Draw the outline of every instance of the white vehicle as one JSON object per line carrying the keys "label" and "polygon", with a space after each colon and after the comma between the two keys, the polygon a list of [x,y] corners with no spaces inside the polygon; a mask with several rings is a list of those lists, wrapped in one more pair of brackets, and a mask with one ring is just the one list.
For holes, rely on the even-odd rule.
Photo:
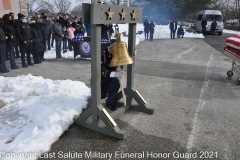
{"label": "white vehicle", "polygon": [[223,19],[221,11],[217,10],[202,10],[201,12],[200,10],[197,16],[196,23],[196,31],[198,32],[202,32],[202,28],[201,23],[203,16],[206,19],[207,23],[206,30],[207,32],[211,32],[211,24],[214,19],[216,20],[217,24],[217,26],[215,32],[219,34],[220,35],[222,35],[223,29],[223,24],[224,26]]}

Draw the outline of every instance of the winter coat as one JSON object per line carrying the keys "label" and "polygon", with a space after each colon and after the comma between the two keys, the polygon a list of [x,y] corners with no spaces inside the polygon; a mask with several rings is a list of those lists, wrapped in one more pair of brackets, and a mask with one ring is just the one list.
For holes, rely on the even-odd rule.
{"label": "winter coat", "polygon": [[56,41],[61,40],[62,40],[63,31],[62,28],[61,24],[57,22],[55,22],[53,26],[54,37]]}
{"label": "winter coat", "polygon": [[149,29],[150,33],[154,33],[154,29],[155,25],[152,21],[149,25],[150,26]]}
{"label": "winter coat", "polygon": [[217,25],[217,22],[212,22],[211,25],[211,30],[215,30]]}
{"label": "winter coat", "polygon": [[51,27],[50,29],[50,22],[44,18],[41,18],[43,23],[42,22],[44,33],[45,39],[47,40],[49,35]]}
{"label": "winter coat", "polygon": [[177,35],[181,35],[184,34],[184,29],[180,27],[179,27],[177,31]]}
{"label": "winter coat", "polygon": [[[4,25],[3,28],[4,31],[6,36],[8,37],[7,41],[12,42],[15,44],[16,44],[16,34],[17,36],[16,31],[13,25],[7,24],[8,25]],[[13,36],[13,39],[11,39],[11,36]]]}
{"label": "winter coat", "polygon": [[149,22],[146,22],[145,20],[144,25],[144,32],[147,33],[148,33],[150,29],[150,25]]}
{"label": "winter coat", "polygon": [[74,34],[75,28],[69,28],[67,29],[68,35],[68,39],[73,39],[74,38]]}
{"label": "winter coat", "polygon": [[6,42],[6,37],[5,33],[0,25],[0,44],[5,44]]}
{"label": "winter coat", "polygon": [[22,44],[24,41],[31,42],[32,38],[32,36],[31,29],[27,23],[19,23],[17,31],[18,32],[19,40]]}
{"label": "winter coat", "polygon": [[169,26],[170,30],[176,30],[177,28],[177,22],[171,22]]}
{"label": "winter coat", "polygon": [[204,26],[206,29],[207,21],[205,19],[201,21],[201,25],[204,29]]}
{"label": "winter coat", "polygon": [[78,20],[77,22],[75,21],[72,22],[72,27],[75,28],[76,28],[76,26],[77,24],[82,25],[82,22]]}
{"label": "winter coat", "polygon": [[[42,33],[40,33],[40,31],[36,24],[30,26],[32,30],[32,37],[33,41],[32,46],[32,52],[35,53],[39,53],[43,51],[44,51],[44,47],[43,42]],[[36,25],[35,27],[34,25],[35,25]]]}
{"label": "winter coat", "polygon": [[67,31],[63,31],[63,32],[64,37],[62,39],[63,41],[66,40],[64,41],[68,40],[68,35]]}

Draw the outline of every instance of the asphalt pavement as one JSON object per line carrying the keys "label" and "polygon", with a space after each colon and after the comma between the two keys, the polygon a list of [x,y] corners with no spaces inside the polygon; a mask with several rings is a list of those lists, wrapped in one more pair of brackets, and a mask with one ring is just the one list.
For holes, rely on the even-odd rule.
{"label": "asphalt pavement", "polygon": [[[239,115],[240,111],[240,86],[235,85],[238,77],[236,74],[231,78],[227,77],[226,73],[231,67],[231,60],[220,52],[222,47],[220,45],[225,42],[227,35],[223,34],[222,36],[217,36],[207,35],[205,40],[201,39],[184,38],[171,40],[167,39],[154,40],[153,42],[145,41],[141,42],[137,47],[137,52],[135,64],[134,88],[138,90],[147,102],[148,106],[155,109],[153,115],[150,115],[134,111],[130,111],[120,117],[116,122],[120,129],[126,130],[128,134],[125,140],[119,140],[85,128],[74,124],[52,145],[49,156],[55,153],[55,157],[40,159],[132,159],[207,159],[236,160],[240,159],[240,119]],[[56,80],[68,79],[77,80],[84,82],[89,86],[90,74],[91,68],[90,61],[62,59],[62,61],[52,60],[45,61],[41,64],[26,69],[22,68],[1,75],[10,77],[25,74],[30,74]],[[93,158],[86,158],[90,152],[95,153],[102,153],[103,157]],[[75,153],[83,156],[77,158]],[[133,157],[129,158],[130,153]],[[112,158],[108,157],[112,154]]]}

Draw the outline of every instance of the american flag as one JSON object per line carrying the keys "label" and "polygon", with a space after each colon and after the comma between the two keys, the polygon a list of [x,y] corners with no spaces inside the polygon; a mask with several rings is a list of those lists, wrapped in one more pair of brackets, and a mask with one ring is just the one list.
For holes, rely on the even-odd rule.
{"label": "american flag", "polygon": [[84,39],[84,38],[83,34],[78,34],[71,40],[74,41],[83,41]]}

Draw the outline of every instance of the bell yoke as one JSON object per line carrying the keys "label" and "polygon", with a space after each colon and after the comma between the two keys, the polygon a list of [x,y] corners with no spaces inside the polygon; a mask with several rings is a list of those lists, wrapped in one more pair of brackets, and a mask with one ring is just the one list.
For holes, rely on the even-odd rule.
{"label": "bell yoke", "polygon": [[[83,23],[86,24],[91,24],[91,32],[94,38],[91,38],[91,98],[89,107],[84,110],[78,117],[75,117],[74,122],[79,125],[119,139],[124,139],[126,136],[126,131],[119,129],[119,128],[114,120],[128,111],[133,110],[151,114],[153,114],[153,109],[149,109],[144,99],[137,90],[133,90],[134,84],[134,67],[135,55],[136,33],[136,23],[142,23],[142,9],[134,7],[118,6],[96,3],[89,4],[83,3],[82,7]],[[110,40],[116,42],[111,45],[100,43],[103,38],[102,32],[104,29],[105,24],[118,24],[119,23],[129,23],[128,48],[125,42],[122,42],[120,38],[119,27],[116,25],[115,30],[115,40]],[[127,86],[123,89],[121,82],[121,72],[117,71],[117,66],[123,66],[127,64]],[[107,96],[106,105],[111,110],[110,113],[105,109],[101,103],[101,98],[106,98]],[[114,107],[114,102],[118,102],[118,104],[122,104],[122,106],[118,108]],[[132,99],[134,99],[137,104],[132,104]],[[123,98],[124,104],[118,101]],[[116,94],[120,87],[121,87],[121,91],[117,94]],[[103,82],[107,80],[107,83]],[[106,84],[108,87],[104,87]],[[109,90],[103,90],[107,88]],[[110,53],[112,49],[112,54]]]}

